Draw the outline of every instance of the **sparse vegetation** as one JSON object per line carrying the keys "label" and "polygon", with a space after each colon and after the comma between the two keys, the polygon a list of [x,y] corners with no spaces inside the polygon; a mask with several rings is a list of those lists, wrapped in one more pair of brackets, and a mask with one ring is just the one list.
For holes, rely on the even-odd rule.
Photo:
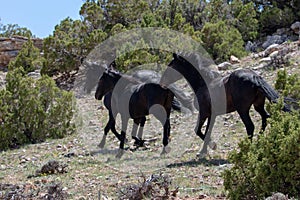
{"label": "sparse vegetation", "polygon": [[[291,197],[299,198],[300,184],[300,172],[299,174],[300,162],[299,156],[300,148],[300,114],[299,110],[291,113],[284,113],[281,111],[282,107],[282,101],[281,103],[269,106],[271,117],[268,121],[270,125],[266,132],[251,143],[249,140],[243,140],[239,145],[239,149],[232,152],[229,157],[230,162],[234,165],[231,169],[225,171],[224,176],[224,185],[230,199],[261,199],[271,195],[276,192],[280,192]],[[291,94],[295,98],[295,94],[299,94],[300,83],[296,75],[288,77],[286,71],[279,71],[277,80],[275,85],[277,89],[281,89],[284,94]]]}
{"label": "sparse vegetation", "polygon": [[22,67],[19,67],[12,70],[7,74],[6,81],[7,81],[6,88],[0,91],[0,116],[1,120],[0,129],[0,133],[1,137],[0,142],[0,150],[16,147],[28,143],[35,143],[44,141],[48,138],[61,138],[74,132],[76,128],[72,122],[75,110],[75,101],[72,93],[60,90],[51,78],[44,76],[38,80],[26,76]]}
{"label": "sparse vegetation", "polygon": [[[85,0],[79,12],[81,16],[81,20],[63,19],[54,29],[53,34],[44,39],[43,54],[38,51],[29,39],[14,61],[9,64],[9,71],[6,77],[5,89],[0,89],[0,199],[96,199],[100,197],[118,199],[164,199],[168,198],[189,199],[262,199],[279,191],[290,197],[299,198],[300,180],[299,168],[300,118],[299,112],[285,113],[280,112],[281,104],[269,106],[271,116],[265,134],[257,136],[259,131],[255,130],[255,138],[252,143],[247,138],[245,127],[236,113],[218,117],[212,135],[218,146],[217,150],[209,150],[210,155],[203,159],[198,159],[195,154],[200,150],[202,142],[194,133],[197,117],[186,118],[177,113],[171,113],[171,153],[161,157],[161,124],[153,118],[149,118],[144,128],[144,138],[148,141],[145,148],[133,149],[129,140],[126,152],[121,160],[115,160],[114,155],[118,147],[118,142],[112,134],[108,134],[106,148],[100,150],[97,146],[103,133],[104,126],[107,121],[107,111],[103,109],[103,104],[89,95],[76,99],[83,121],[83,127],[74,134],[75,99],[72,93],[58,89],[54,81],[46,75],[37,80],[29,77],[28,73],[41,68],[41,74],[68,79],[70,75],[75,76],[80,65],[94,47],[108,38],[133,28],[154,27],[168,28],[185,33],[202,44],[217,62],[227,60],[232,55],[240,58],[246,55],[244,45],[249,40],[253,42],[275,32],[279,28],[289,28],[292,23],[300,17],[300,1],[291,0],[257,1],[235,0],[230,1],[218,0],[203,1],[189,0],[125,0]],[[300,95],[299,68],[300,62],[299,43],[289,42],[294,45],[292,51],[278,52],[278,56],[272,57],[271,63],[273,70],[257,69],[272,86],[276,78],[275,88],[284,95],[299,100]],[[126,71],[135,66],[147,63],[169,63],[172,53],[149,48],[142,39],[133,44],[125,44],[124,48],[136,45],[143,49],[124,53],[116,59],[119,70]],[[29,29],[13,24],[5,25],[0,23],[0,37],[10,37],[17,35],[30,38],[34,37]],[[260,57],[257,53],[256,59],[248,56],[233,68],[258,66]],[[256,128],[260,125],[260,117],[251,111]],[[117,131],[121,121],[117,118]],[[285,70],[278,70],[285,66]]]}

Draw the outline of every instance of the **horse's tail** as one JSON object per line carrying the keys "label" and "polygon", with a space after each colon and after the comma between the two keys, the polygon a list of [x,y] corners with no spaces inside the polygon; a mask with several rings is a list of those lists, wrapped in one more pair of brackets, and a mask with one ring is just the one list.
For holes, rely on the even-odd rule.
{"label": "horse's tail", "polygon": [[172,108],[177,111],[181,112],[181,104],[180,103],[174,95],[174,97],[172,101]]}
{"label": "horse's tail", "polygon": [[[255,84],[264,94],[268,100],[272,103],[276,103],[278,102],[279,94],[265,81],[262,77],[258,76],[254,76],[254,78],[253,80]],[[284,104],[283,111],[288,112],[292,111],[291,110],[289,105],[287,103],[286,105],[287,99],[288,98],[284,98]]]}

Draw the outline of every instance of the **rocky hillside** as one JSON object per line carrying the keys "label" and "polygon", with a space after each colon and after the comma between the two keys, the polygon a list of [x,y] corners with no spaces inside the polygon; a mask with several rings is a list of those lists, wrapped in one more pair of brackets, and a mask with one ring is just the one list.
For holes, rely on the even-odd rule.
{"label": "rocky hillside", "polygon": [[[0,199],[119,199],[125,199],[144,192],[150,196],[155,194],[158,199],[168,196],[175,199],[225,199],[222,175],[223,170],[231,166],[227,159],[229,152],[238,148],[237,143],[247,136],[244,126],[236,113],[229,114],[218,117],[213,132],[213,138],[218,146],[216,150],[210,150],[208,158],[202,159],[197,159],[196,154],[201,148],[202,142],[194,133],[197,115],[186,117],[174,111],[171,115],[171,151],[167,156],[161,157],[160,153],[162,149],[161,140],[162,127],[158,121],[152,117],[147,120],[144,131],[144,137],[147,141],[145,148],[135,149],[131,141],[126,145],[127,151],[120,161],[114,158],[119,143],[112,134],[109,134],[105,148],[100,150],[97,146],[102,137],[104,127],[108,119],[107,112],[102,102],[95,100],[92,94],[77,98],[79,113],[77,134],[58,140],[50,140],[44,143],[25,146],[21,148],[0,153]],[[226,74],[238,68],[251,68],[261,75],[273,86],[276,75],[276,72],[284,67],[291,74],[300,73],[300,41],[288,42],[278,45],[272,45],[262,52],[252,54],[242,59],[238,60],[233,57],[229,63],[217,66],[221,72]],[[251,111],[251,116],[255,124],[255,135],[257,135],[260,127],[260,117],[255,111]],[[117,129],[121,128],[119,118],[117,118]],[[188,87],[184,80],[180,86]],[[133,127],[129,125],[128,135]],[[0,81],[5,79],[2,75]]]}
{"label": "rocky hillside", "polygon": [[[22,47],[22,46],[28,39],[29,38],[18,36],[13,36],[15,37],[8,38],[4,37],[0,37],[0,69],[6,69],[7,66],[11,59],[15,58]],[[34,38],[32,40],[34,44],[37,48],[42,49],[43,44],[43,40],[42,39]]]}

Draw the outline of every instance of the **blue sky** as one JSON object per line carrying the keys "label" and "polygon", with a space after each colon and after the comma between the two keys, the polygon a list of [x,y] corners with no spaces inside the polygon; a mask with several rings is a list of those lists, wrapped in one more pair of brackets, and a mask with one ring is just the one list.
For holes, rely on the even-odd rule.
{"label": "blue sky", "polygon": [[35,36],[42,38],[46,37],[53,33],[55,25],[59,24],[61,20],[65,19],[66,17],[70,17],[73,19],[80,19],[79,13],[81,6],[84,2],[83,0],[0,0],[0,23],[4,24],[18,24],[19,26],[28,28]]}

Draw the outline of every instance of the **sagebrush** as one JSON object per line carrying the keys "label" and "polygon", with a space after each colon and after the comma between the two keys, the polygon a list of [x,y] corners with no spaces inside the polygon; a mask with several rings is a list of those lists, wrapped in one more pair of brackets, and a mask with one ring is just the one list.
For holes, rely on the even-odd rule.
{"label": "sagebrush", "polygon": [[18,147],[20,145],[27,143],[35,143],[43,141],[47,138],[61,138],[75,131],[75,125],[72,120],[76,111],[75,106],[75,98],[71,92],[63,91],[56,87],[55,83],[51,78],[44,76],[37,80],[27,76],[24,72],[23,68],[20,67],[8,72],[6,79],[6,88],[0,91],[0,150],[4,150],[8,148]]}
{"label": "sagebrush", "polygon": [[[282,112],[283,100],[277,103],[279,104],[268,105],[269,110],[271,117],[268,121],[269,125],[266,131],[251,142],[250,140],[246,139],[239,143],[239,151],[233,151],[228,158],[233,165],[231,169],[225,170],[224,175],[224,185],[230,199],[262,199],[271,195],[275,192],[280,192],[291,197],[300,198],[300,149],[300,110],[289,113]],[[283,89],[284,94],[290,92],[292,96],[299,93],[300,84],[296,76],[287,77],[285,71],[279,73],[277,80],[275,85],[277,89]],[[289,81],[295,80],[293,86]]]}

